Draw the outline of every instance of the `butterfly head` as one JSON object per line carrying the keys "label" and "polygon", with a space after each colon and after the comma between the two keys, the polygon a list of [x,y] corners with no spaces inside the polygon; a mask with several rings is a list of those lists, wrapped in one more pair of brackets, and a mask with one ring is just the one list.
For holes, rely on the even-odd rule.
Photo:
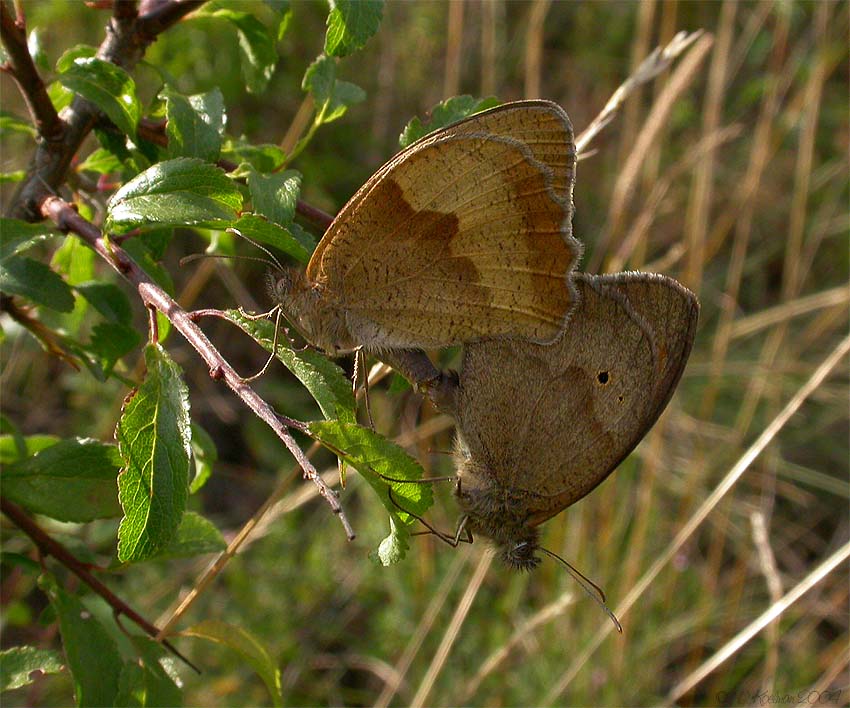
{"label": "butterfly head", "polygon": [[535,532],[535,538],[504,545],[500,549],[500,557],[506,565],[515,570],[528,571],[537,567],[541,561],[540,557],[536,553],[539,547]]}
{"label": "butterfly head", "polygon": [[327,301],[319,284],[311,282],[300,269],[285,267],[268,275],[270,295],[280,307],[287,320],[309,344],[333,356],[351,352],[357,347],[357,343],[352,341],[342,310]]}
{"label": "butterfly head", "polygon": [[528,523],[529,513],[527,495],[509,490],[497,483],[497,476],[490,473],[488,469],[478,464],[460,440],[455,450],[458,464],[458,484],[455,492],[459,505],[468,518],[467,525],[471,532],[488,538],[495,544],[500,559],[513,570],[533,570],[541,561],[537,554],[539,547],[539,531]]}

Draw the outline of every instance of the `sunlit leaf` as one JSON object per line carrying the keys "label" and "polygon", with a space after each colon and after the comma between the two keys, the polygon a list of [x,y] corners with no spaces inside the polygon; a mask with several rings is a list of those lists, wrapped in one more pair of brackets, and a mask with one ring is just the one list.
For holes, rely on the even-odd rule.
{"label": "sunlit leaf", "polygon": [[118,480],[119,498],[124,514],[118,533],[118,558],[123,562],[144,560],[161,550],[173,541],[186,507],[188,492],[191,449],[188,392],[181,371],[161,346],[153,344],[145,349],[146,374],[145,380],[125,405],[116,430],[116,437],[124,466]]}
{"label": "sunlit leaf", "polygon": [[127,183],[113,195],[108,204],[106,231],[123,232],[145,225],[202,225],[214,228],[229,224],[236,216],[242,204],[242,196],[235,184],[221,169],[204,161],[192,158],[178,158],[156,164]]}

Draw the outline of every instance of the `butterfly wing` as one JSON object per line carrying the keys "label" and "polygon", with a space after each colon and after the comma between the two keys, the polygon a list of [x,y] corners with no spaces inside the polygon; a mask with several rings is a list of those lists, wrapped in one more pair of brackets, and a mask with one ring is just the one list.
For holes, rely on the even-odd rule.
{"label": "butterfly wing", "polygon": [[529,524],[539,524],[581,498],[603,481],[636,446],[664,410],[680,378],[692,346],[698,315],[697,297],[672,279],[650,274],[628,273],[606,276],[575,275],[580,299],[564,337],[548,347],[513,341],[479,342],[466,346],[457,403],[458,425],[472,456],[478,455],[499,486],[528,496]]}
{"label": "butterfly wing", "polygon": [[349,328],[356,338],[386,347],[442,346],[479,337],[513,334],[550,342],[562,329],[575,297],[569,277],[581,249],[570,233],[571,197],[575,160],[571,127],[561,108],[547,102],[522,102],[480,114],[419,140],[380,169],[341,211],[319,245],[307,268],[307,277],[322,288],[323,295],[345,312]]}

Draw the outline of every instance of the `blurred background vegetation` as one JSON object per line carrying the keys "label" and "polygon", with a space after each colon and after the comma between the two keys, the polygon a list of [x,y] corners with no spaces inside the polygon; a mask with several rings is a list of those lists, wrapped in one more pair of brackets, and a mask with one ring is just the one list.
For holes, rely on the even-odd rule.
{"label": "blurred background vegetation", "polygon": [[[544,96],[563,105],[580,133],[646,54],[681,30],[705,29],[715,42],[671,90],[678,64],[632,98],[579,165],[574,232],[586,245],[584,270],[654,269],[680,279],[702,298],[701,322],[692,358],[670,408],[637,451],[597,491],[545,525],[542,540],[602,586],[615,610],[737,460],[848,331],[848,4],[821,2],[455,2],[389,2],[379,33],[338,67],[338,75],[365,88],[368,98],[319,133],[292,166],[303,173],[302,199],[333,214],[397,147],[398,134],[409,119],[453,94],[496,95],[503,101]],[[750,705],[765,697],[820,691],[816,705],[848,705],[848,577],[846,561],[681,697],[674,687],[848,540],[848,373],[846,360],[816,391],[621,618],[626,633],[619,637],[562,568],[551,562],[524,576],[490,563],[485,543],[454,550],[429,537],[417,538],[405,562],[381,568],[367,556],[386,532],[387,517],[355,473],[340,497],[359,537],[350,544],[326,507],[297,475],[271,519],[194,606],[185,622],[219,618],[252,631],[280,663],[285,704],[298,705]],[[278,45],[280,62],[265,94],[246,94],[234,32],[212,19],[184,22],[158,38],[134,73],[142,99],[154,97],[164,68],[186,95],[221,87],[231,134],[284,145],[303,100],[300,77],[322,48],[327,5],[294,1],[290,28]],[[194,504],[230,538],[294,467],[276,437],[219,384],[179,336],[165,344],[187,373],[193,416],[212,436],[220,453],[213,477]],[[127,388],[115,380],[103,385],[45,355],[28,335],[8,331],[1,344],[3,410],[28,434],[87,435],[109,441]],[[178,258],[207,246],[196,234],[184,230],[164,258],[183,306],[268,308],[262,270],[247,262],[177,267]],[[434,475],[451,473],[452,424],[407,389],[382,382],[370,391],[376,430],[397,437]],[[265,686],[242,661],[222,648],[177,640],[205,673],[182,672],[188,705],[244,706],[268,703]],[[210,560],[147,562],[109,580],[113,588],[151,619],[166,614]],[[100,43],[107,14],[66,2],[25,3],[30,28],[39,27],[49,67],[68,47]],[[4,573],[3,644],[52,645],[56,629],[34,623],[46,602],[28,577]],[[282,412],[303,420],[318,416],[311,398],[280,366],[255,385]],[[260,367],[265,353],[223,323],[203,326],[239,371],[248,374]],[[72,690],[67,673],[4,696],[7,705],[57,705],[69,702]],[[83,540],[106,564],[114,551],[115,523],[102,522],[79,529],[53,524],[50,531]],[[25,135],[3,134],[2,170],[24,169],[33,145]],[[429,519],[438,528],[454,529],[457,511],[447,484]],[[14,86],[3,76],[3,109],[25,116]],[[4,548],[29,553],[28,541],[5,530]],[[333,473],[333,457],[321,452],[315,459]],[[263,3],[244,3],[240,8],[264,13]],[[15,186],[3,185],[4,205]]]}

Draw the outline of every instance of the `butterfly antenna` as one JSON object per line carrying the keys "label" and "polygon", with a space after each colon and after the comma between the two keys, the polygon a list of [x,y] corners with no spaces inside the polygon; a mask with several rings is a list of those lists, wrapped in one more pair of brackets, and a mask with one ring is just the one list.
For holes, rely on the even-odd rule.
{"label": "butterfly antenna", "polygon": [[280,327],[281,309],[280,307],[276,307],[276,314],[274,328],[274,334],[271,352],[263,367],[255,374],[247,378],[243,378],[243,382],[248,383],[261,377],[266,371],[276,357],[278,347]]}
{"label": "butterfly antenna", "polygon": [[565,566],[568,571],[589,596],[599,605],[612,621],[618,632],[622,635],[623,631],[622,626],[618,619],[607,605],[605,595],[602,589],[563,558],[557,554],[543,547],[539,547],[540,550]]}
{"label": "butterfly antenna", "polygon": [[390,482],[415,484],[419,484],[448,481],[457,481],[457,475],[434,477],[425,477],[418,479],[402,479],[390,477],[380,473],[376,473],[384,480]]}
{"label": "butterfly antenna", "polygon": [[[226,231],[235,234],[265,253],[272,261],[281,272],[285,270],[283,266],[276,256],[268,249],[258,242],[243,234],[237,229],[231,227],[226,229]],[[262,260],[261,258],[256,260]]]}
{"label": "butterfly antenna", "polygon": [[196,253],[183,257],[178,261],[181,268],[191,262],[205,258],[229,259],[234,260],[249,260],[262,263],[267,266],[272,266],[280,268],[280,265],[275,258],[274,263],[262,258],[237,254],[203,253]]}

